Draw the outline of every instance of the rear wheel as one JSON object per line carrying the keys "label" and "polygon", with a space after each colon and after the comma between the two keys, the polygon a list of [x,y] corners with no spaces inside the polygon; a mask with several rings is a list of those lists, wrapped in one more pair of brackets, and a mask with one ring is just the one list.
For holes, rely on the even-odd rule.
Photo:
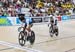
{"label": "rear wheel", "polygon": [[31,45],[33,45],[35,41],[35,35],[34,31],[31,31],[30,42]]}
{"label": "rear wheel", "polygon": [[54,30],[56,31],[55,34],[57,37],[58,35],[58,29]]}

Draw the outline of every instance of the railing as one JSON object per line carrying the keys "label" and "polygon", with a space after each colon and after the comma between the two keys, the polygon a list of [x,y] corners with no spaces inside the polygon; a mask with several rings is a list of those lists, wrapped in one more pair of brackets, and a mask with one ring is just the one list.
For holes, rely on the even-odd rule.
{"label": "railing", "polygon": [[[6,26],[11,25],[20,25],[21,23],[18,18],[19,17],[5,17],[1,16],[0,19],[0,26],[3,26],[8,25]],[[49,16],[43,16],[39,17],[31,17],[33,21],[33,23],[47,23],[49,20],[50,19]],[[58,18],[58,21],[67,20],[71,19],[75,19],[75,15],[67,16],[68,15],[64,15],[56,18]]]}

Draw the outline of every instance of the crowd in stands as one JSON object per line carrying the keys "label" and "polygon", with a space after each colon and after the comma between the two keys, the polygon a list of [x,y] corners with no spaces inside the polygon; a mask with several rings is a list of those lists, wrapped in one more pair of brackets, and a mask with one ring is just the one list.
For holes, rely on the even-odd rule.
{"label": "crowd in stands", "polygon": [[47,16],[51,14],[55,14],[60,15],[58,14],[62,15],[71,14],[72,12],[71,11],[74,7],[74,3],[70,0],[32,0],[29,2],[26,0],[0,0],[0,16],[8,16],[12,17],[10,16],[14,17],[18,15],[20,13],[27,14],[31,16]]}

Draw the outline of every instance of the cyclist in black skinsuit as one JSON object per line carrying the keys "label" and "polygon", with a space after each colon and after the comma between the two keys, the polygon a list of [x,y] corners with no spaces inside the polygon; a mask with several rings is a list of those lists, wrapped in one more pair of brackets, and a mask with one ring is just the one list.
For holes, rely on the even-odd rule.
{"label": "cyclist in black skinsuit", "polygon": [[24,18],[24,14],[19,14],[19,20],[23,23],[25,23],[24,27],[22,27],[23,29],[24,32],[27,26],[26,21],[26,19]]}

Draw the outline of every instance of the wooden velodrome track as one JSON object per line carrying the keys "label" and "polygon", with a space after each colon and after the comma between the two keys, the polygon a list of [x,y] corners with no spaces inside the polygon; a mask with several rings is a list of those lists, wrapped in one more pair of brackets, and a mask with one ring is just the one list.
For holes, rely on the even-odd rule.
{"label": "wooden velodrome track", "polygon": [[33,48],[31,48],[29,44],[28,44],[25,46],[24,47],[27,47],[24,51],[23,49],[21,46],[20,48],[20,45],[18,43],[18,34],[19,32],[17,30],[19,26],[0,26],[0,52],[28,52],[25,50],[27,49],[28,48],[32,49],[33,49],[32,51],[27,51],[29,52],[34,52],[33,50],[41,50],[39,51],[46,52],[75,52],[75,20],[70,20],[66,21],[62,21],[58,23],[59,31],[59,36],[57,37],[54,36],[52,39],[49,35],[49,30],[47,24],[34,25],[32,28],[34,31],[36,35],[36,39],[34,45],[31,47]]}

